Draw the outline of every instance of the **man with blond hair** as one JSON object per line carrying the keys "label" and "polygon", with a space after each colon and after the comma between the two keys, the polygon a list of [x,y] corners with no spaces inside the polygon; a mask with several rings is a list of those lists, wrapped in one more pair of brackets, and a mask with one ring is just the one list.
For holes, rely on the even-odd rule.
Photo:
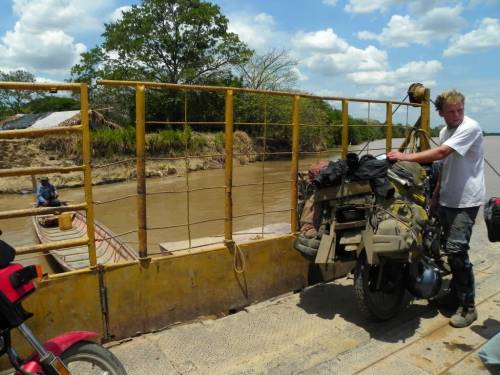
{"label": "man with blond hair", "polygon": [[441,171],[433,197],[433,205],[439,203],[438,211],[440,220],[445,236],[444,248],[451,268],[452,276],[450,292],[443,300],[449,307],[454,304],[457,310],[450,320],[450,324],[454,327],[460,328],[468,326],[477,319],[477,313],[475,307],[475,286],[472,266],[468,254],[470,240],[474,223],[480,206],[484,203],[485,197],[484,172],[484,158],[482,130],[477,122],[464,114],[465,97],[459,92],[452,90],[441,93],[435,100],[436,109],[447,125],[439,133],[440,146],[425,151],[409,154],[393,151],[387,154],[388,159],[394,161],[401,160],[412,161],[420,163],[429,163],[441,160]]}

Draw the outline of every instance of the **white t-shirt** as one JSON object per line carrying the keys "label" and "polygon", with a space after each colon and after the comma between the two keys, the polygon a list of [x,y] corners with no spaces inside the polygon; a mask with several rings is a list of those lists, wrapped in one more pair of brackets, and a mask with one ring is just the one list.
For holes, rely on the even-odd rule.
{"label": "white t-shirt", "polygon": [[455,208],[462,208],[479,206],[483,204],[485,199],[484,168],[484,159],[482,130],[476,121],[464,115],[464,121],[456,128],[452,128],[444,127],[440,132],[440,141],[441,145],[446,145],[455,150],[442,160],[440,198],[440,205]]}

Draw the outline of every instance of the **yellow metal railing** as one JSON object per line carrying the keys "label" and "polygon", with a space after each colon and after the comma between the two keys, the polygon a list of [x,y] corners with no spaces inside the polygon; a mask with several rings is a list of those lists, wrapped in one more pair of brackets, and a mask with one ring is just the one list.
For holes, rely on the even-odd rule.
{"label": "yellow metal railing", "polygon": [[224,227],[225,241],[232,241],[232,235],[233,229],[232,225],[233,209],[232,191],[233,185],[233,145],[234,137],[233,139],[234,131],[234,105],[233,90],[230,89],[225,92],[225,223]]}
{"label": "yellow metal railing", "polygon": [[[168,229],[188,226],[189,248],[191,244],[190,226],[211,221],[224,221],[224,241],[229,244],[233,243],[233,220],[240,217],[261,214],[269,213],[290,211],[291,233],[297,232],[298,218],[296,208],[298,197],[297,183],[300,155],[319,154],[335,151],[340,151],[342,158],[346,158],[349,146],[349,128],[359,126],[385,126],[386,143],[385,152],[392,150],[393,120],[393,105],[420,108],[420,128],[429,135],[430,94],[427,88],[422,104],[407,102],[311,95],[299,93],[269,91],[229,87],[169,84],[166,83],[98,80],[98,85],[118,87],[130,87],[135,89],[136,119],[136,156],[137,188],[136,200],[138,225],[136,230],[131,230],[116,236],[137,232],[139,257],[143,259],[148,257],[148,229]],[[196,189],[190,188],[188,174],[186,170],[187,189],[183,191],[173,191],[155,192],[150,194],[177,193],[187,193],[187,224],[158,227],[148,227],[146,198],[148,194],[146,187],[146,126],[149,124],[181,125],[185,127],[192,125],[224,125],[225,145],[224,153],[216,156],[223,156],[225,161],[224,185]],[[0,170],[0,177],[56,173],[83,172],[85,199],[84,203],[55,208],[38,208],[0,212],[0,219],[30,216],[75,210],[87,210],[87,238],[79,240],[18,247],[18,253],[32,253],[72,246],[88,245],[90,266],[97,265],[94,231],[94,219],[90,163],[91,158],[89,118],[88,88],[86,84],[42,84],[5,82],[0,84],[0,89],[9,90],[68,90],[80,93],[81,113],[81,125],[42,130],[0,131],[0,139],[39,137],[50,135],[81,133],[83,165],[68,167],[35,167],[6,169]],[[235,126],[263,126],[264,134],[264,151],[255,155],[262,155],[265,161],[266,155],[291,155],[290,180],[267,182],[263,179],[260,183],[236,185],[233,182],[233,157],[241,155],[233,150]],[[186,95],[184,101],[184,121],[166,121],[146,120],[146,89],[187,91],[224,93],[224,121],[188,121]],[[262,212],[233,216],[233,188],[262,185],[262,192],[267,184],[290,183],[290,207],[286,210],[265,211],[262,206]],[[292,102],[290,117],[290,123],[277,123],[269,122],[265,115],[263,122],[234,122],[234,96],[242,93],[269,96],[289,97]],[[224,189],[224,218],[190,221],[189,206],[189,193],[206,189]],[[310,99],[341,102],[341,123],[337,125],[327,124],[301,124],[301,99]],[[307,127],[319,128],[321,132],[324,128],[341,127],[341,148],[310,152],[300,152],[300,130]],[[285,126],[291,129],[291,150],[287,152],[268,152],[265,147],[267,126]],[[368,124],[349,124],[349,103],[368,103]],[[370,124],[370,104],[385,104],[385,124]],[[157,158],[163,160],[176,160],[185,159],[187,165],[189,157],[186,150],[186,157],[168,158]],[[197,155],[196,157],[209,158],[215,155]],[[94,202],[98,204],[107,202]]]}
{"label": "yellow metal railing", "polygon": [[36,167],[4,169],[0,170],[0,177],[29,175],[33,176],[41,174],[56,173],[67,173],[75,171],[83,172],[85,203],[53,208],[40,208],[24,209],[0,212],[0,219],[5,219],[21,217],[25,217],[77,210],[85,210],[87,219],[87,238],[54,242],[42,244],[16,247],[16,254],[30,254],[69,247],[87,245],[89,254],[89,263],[92,268],[97,265],[95,242],[94,218],[92,200],[90,139],[88,93],[88,88],[86,84],[60,84],[52,83],[48,84],[34,83],[0,82],[0,90],[15,90],[48,91],[52,92],[63,91],[80,92],[80,108],[81,124],[76,126],[39,130],[20,130],[0,131],[0,139],[32,138],[45,136],[78,133],[82,133],[82,158],[83,162],[82,166],[64,167]]}
{"label": "yellow metal railing", "polygon": [[[290,180],[285,182],[290,183],[291,188],[290,197],[290,216],[291,232],[296,233],[298,220],[296,208],[298,194],[297,185],[299,157],[307,152],[300,152],[300,128],[310,126],[322,128],[336,126],[341,127],[341,149],[335,149],[341,151],[342,158],[346,158],[349,146],[349,128],[356,126],[384,126],[386,130],[386,152],[392,148],[392,105],[421,108],[421,128],[429,134],[429,100],[425,101],[421,104],[407,102],[324,96],[319,96],[289,92],[275,92],[243,88],[175,84],[147,82],[102,80],[97,82],[98,85],[117,87],[130,87],[136,90],[136,132],[137,203],[139,256],[145,259],[148,255],[147,229],[168,229],[188,226],[189,242],[191,247],[190,225],[211,221],[217,221],[222,219],[205,220],[194,223],[189,220],[189,193],[198,189],[190,189],[188,176],[187,190],[182,192],[187,193],[188,205],[188,224],[174,225],[154,228],[147,226],[145,170],[146,155],[145,136],[146,124],[184,125],[224,125],[225,133],[225,150],[224,154],[225,164],[224,186],[209,187],[211,188],[224,188],[224,242],[233,243],[233,188],[253,185],[249,184],[237,186],[233,184],[233,157],[238,156],[233,150],[233,138],[235,125],[258,126],[264,126],[264,133],[267,125],[284,126],[292,127],[292,148],[290,152],[267,153],[276,154],[291,155],[292,159],[290,175]],[[168,121],[146,120],[145,105],[145,91],[148,89],[176,90],[185,92],[192,91],[199,91],[221,93],[225,94],[224,109],[224,121],[187,121],[187,108],[185,102],[184,121]],[[242,93],[272,96],[290,97],[292,101],[291,123],[283,124],[263,122],[243,123],[234,121],[234,96]],[[301,124],[300,119],[300,106],[302,98],[341,102],[342,109],[341,125]],[[349,124],[349,102],[360,103],[370,103],[386,104],[386,120],[384,125],[363,125]],[[170,160],[183,158],[160,158]],[[214,155],[202,155],[202,157],[209,157]],[[163,193],[181,193],[179,192],[159,192]],[[323,152],[313,152],[318,155]],[[264,211],[260,214],[270,213]],[[186,153],[185,159],[189,158]]]}

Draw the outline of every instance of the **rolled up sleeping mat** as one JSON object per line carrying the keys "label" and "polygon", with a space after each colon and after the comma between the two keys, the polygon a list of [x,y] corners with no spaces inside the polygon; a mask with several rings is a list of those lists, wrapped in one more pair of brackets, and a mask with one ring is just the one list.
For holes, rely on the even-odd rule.
{"label": "rolled up sleeping mat", "polygon": [[304,254],[310,256],[316,256],[319,247],[320,241],[320,240],[304,237],[299,235],[294,241],[293,245],[295,249]]}

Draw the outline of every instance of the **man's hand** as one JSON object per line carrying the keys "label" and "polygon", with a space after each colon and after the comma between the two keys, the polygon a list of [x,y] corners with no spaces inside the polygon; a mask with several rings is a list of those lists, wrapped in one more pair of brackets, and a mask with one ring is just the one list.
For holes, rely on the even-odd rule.
{"label": "man's hand", "polygon": [[387,159],[391,160],[389,161],[394,161],[405,160],[405,154],[398,151],[392,151],[388,153],[387,154]]}

